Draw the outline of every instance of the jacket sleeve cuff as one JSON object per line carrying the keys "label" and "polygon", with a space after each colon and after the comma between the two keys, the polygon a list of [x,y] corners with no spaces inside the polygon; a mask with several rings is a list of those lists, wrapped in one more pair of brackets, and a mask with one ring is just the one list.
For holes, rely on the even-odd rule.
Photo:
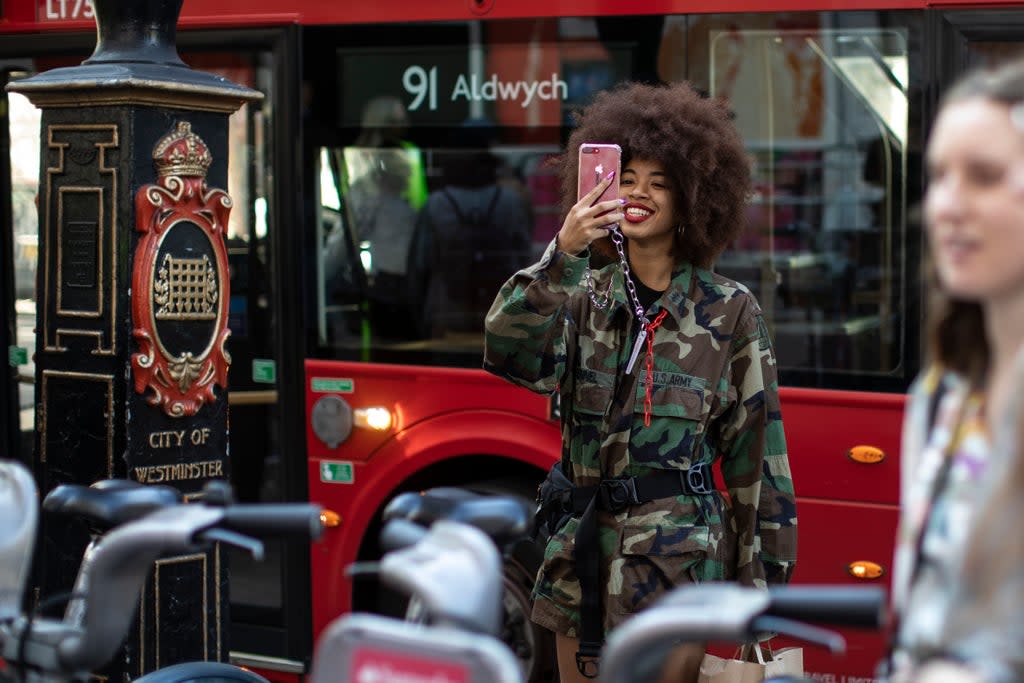
{"label": "jacket sleeve cuff", "polygon": [[567,287],[579,285],[582,281],[589,262],[589,248],[578,255],[571,255],[564,252],[559,249],[555,238],[553,238],[546,249],[539,264],[541,268],[551,283]]}

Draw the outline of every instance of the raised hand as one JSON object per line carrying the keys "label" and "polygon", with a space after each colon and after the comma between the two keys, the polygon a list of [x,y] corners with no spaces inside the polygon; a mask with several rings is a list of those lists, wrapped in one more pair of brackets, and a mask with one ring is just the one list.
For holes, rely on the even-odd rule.
{"label": "raised hand", "polygon": [[563,252],[570,254],[578,254],[588,247],[594,240],[607,236],[609,230],[617,225],[624,217],[621,208],[625,200],[615,199],[593,204],[596,200],[614,179],[614,170],[601,180],[590,192],[585,195],[570,209],[556,238],[558,246]]}

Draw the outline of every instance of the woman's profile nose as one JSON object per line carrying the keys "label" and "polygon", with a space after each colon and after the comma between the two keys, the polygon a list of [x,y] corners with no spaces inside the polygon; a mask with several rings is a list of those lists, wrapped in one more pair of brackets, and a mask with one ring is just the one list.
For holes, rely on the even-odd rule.
{"label": "woman's profile nose", "polygon": [[958,188],[956,188],[951,180],[945,179],[933,181],[926,191],[925,200],[926,209],[933,217],[946,217],[957,214],[962,207],[962,203]]}

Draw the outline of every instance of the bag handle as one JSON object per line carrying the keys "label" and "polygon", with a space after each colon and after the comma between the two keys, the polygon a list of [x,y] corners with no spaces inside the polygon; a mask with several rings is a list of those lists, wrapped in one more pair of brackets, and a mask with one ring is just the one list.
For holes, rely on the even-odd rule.
{"label": "bag handle", "polygon": [[[755,662],[763,666],[774,661],[774,654],[769,641],[765,641],[762,647],[762,643],[746,643],[741,646],[739,658],[745,661],[754,663]],[[765,659],[765,654],[764,649],[767,649],[767,659]]]}

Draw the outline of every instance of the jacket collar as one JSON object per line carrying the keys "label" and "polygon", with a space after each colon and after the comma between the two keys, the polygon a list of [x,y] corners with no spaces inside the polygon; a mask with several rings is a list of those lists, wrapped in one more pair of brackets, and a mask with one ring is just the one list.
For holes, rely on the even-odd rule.
{"label": "jacket collar", "polygon": [[[696,268],[688,262],[679,262],[676,266],[668,287],[662,295],[653,306],[654,310],[664,307],[679,323],[686,314],[686,302],[691,295],[691,291]],[[635,319],[634,306],[626,288],[624,275],[620,263],[607,264],[601,271],[611,270],[612,284],[612,300],[610,316],[622,314],[628,315],[631,319]],[[648,314],[648,320],[653,317]]]}

